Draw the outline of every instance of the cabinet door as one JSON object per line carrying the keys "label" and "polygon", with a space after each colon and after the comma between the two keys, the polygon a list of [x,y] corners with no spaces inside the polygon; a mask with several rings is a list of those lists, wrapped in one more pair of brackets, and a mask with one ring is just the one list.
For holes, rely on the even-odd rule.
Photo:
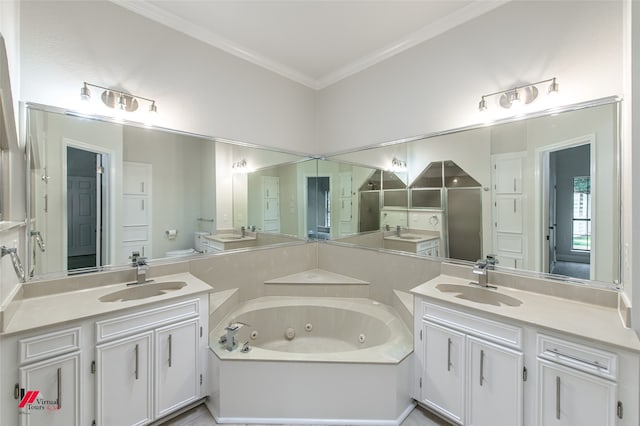
{"label": "cabinet door", "polygon": [[424,369],[422,373],[422,402],[455,421],[463,423],[465,365],[464,361],[465,351],[465,335],[450,329],[428,322],[423,322],[423,339]]}
{"label": "cabinet door", "polygon": [[162,416],[184,405],[197,399],[199,394],[198,343],[198,320],[196,319],[156,330],[155,338],[156,354],[156,417]]}
{"label": "cabinet door", "polygon": [[263,179],[263,194],[265,199],[279,198],[279,177],[274,177],[264,176]]}
{"label": "cabinet door", "polygon": [[538,359],[538,426],[613,426],[617,423],[615,419],[616,397],[616,384],[607,380],[600,378],[572,369]]}
{"label": "cabinet door", "polygon": [[145,195],[149,194],[150,189],[152,164],[128,162],[123,162],[123,193],[128,194]]}
{"label": "cabinet door", "polygon": [[20,411],[20,425],[25,426],[80,426],[80,380],[79,376],[80,354],[78,352],[71,354],[39,362],[19,369],[20,379],[20,386],[25,392],[23,398],[19,403]]}
{"label": "cabinet door", "polygon": [[523,233],[523,221],[522,198],[518,196],[514,196],[512,197],[503,197],[497,198],[495,202],[496,220],[496,231],[498,232]]}
{"label": "cabinet door", "polygon": [[152,388],[153,384],[152,353],[152,332],[148,332],[102,345],[96,346],[96,367],[97,397],[96,412],[98,426],[105,426],[142,425],[152,420],[153,412]]}
{"label": "cabinet door", "polygon": [[123,198],[123,226],[138,226],[149,225],[149,201],[147,197],[140,196],[124,195]]}
{"label": "cabinet door", "polygon": [[264,199],[264,221],[274,220],[278,220],[280,216],[279,201],[278,199]]}
{"label": "cabinet door", "polygon": [[339,183],[339,198],[351,197],[352,193],[351,194],[352,188],[352,176],[351,172],[341,172],[339,178],[340,178]]}
{"label": "cabinet door", "polygon": [[510,194],[522,192],[522,160],[521,156],[516,158],[503,158],[494,160],[494,189],[496,193]]}
{"label": "cabinet door", "polygon": [[523,424],[523,382],[522,378],[523,366],[523,353],[471,337],[467,337],[468,383],[468,398],[467,424],[471,426],[518,426]]}

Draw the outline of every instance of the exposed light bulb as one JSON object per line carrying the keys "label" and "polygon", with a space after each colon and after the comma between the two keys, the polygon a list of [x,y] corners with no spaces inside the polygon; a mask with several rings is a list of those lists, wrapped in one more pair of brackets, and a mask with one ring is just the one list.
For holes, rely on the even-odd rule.
{"label": "exposed light bulb", "polygon": [[519,108],[521,105],[522,104],[520,95],[517,89],[513,92],[511,99],[511,107],[514,108]]}

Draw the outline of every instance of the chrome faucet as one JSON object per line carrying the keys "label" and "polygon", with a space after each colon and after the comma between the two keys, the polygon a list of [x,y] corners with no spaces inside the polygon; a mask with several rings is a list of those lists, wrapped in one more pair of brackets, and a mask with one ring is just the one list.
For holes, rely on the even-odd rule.
{"label": "chrome faucet", "polygon": [[249,326],[248,324],[237,321],[231,323],[225,328],[226,334],[220,338],[219,342],[224,344],[227,351],[233,351],[237,346],[236,339],[236,335],[240,328],[244,326]]}
{"label": "chrome faucet", "polygon": [[138,251],[133,252],[131,257],[132,261],[132,266],[136,268],[136,281],[126,285],[134,285],[146,283],[153,281],[154,280],[147,280],[146,275],[149,269],[149,266],[147,262],[147,258],[140,255]]}
{"label": "chrome faucet", "polygon": [[1,255],[0,257],[4,257],[6,255],[10,255],[14,269],[18,278],[21,283],[25,283],[25,272],[22,265],[19,257],[17,253],[17,248],[13,247],[14,248],[9,248],[4,245],[0,247]]}
{"label": "chrome faucet", "polygon": [[136,280],[137,284],[141,284],[147,282],[146,278],[146,274],[149,269],[149,266],[147,262],[147,258],[145,257],[138,257],[136,263]]}
{"label": "chrome faucet", "polygon": [[241,226],[240,230],[241,232],[241,237],[243,237],[243,239],[246,235],[246,230],[245,226]]}
{"label": "chrome faucet", "polygon": [[396,236],[399,237],[401,236],[401,227],[402,226],[398,225],[396,227]]}
{"label": "chrome faucet", "polygon": [[488,284],[488,270],[495,270],[495,264],[498,263],[495,255],[487,255],[486,259],[482,259],[478,260],[474,266],[473,271],[478,277],[478,283],[471,283],[487,288],[498,288]]}

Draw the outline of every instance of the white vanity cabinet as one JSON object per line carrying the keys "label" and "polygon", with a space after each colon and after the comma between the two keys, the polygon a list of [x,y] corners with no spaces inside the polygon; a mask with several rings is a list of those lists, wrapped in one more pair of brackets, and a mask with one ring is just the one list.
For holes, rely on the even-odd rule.
{"label": "white vanity cabinet", "polygon": [[449,419],[461,425],[486,426],[518,426],[523,424],[523,375],[522,330],[516,327],[462,312],[415,297],[416,319],[415,348],[418,379],[414,398]]}
{"label": "white vanity cabinet", "polygon": [[433,239],[416,244],[416,252],[418,255],[436,257],[440,255],[440,238],[435,238]]}
{"label": "white vanity cabinet", "polygon": [[617,384],[617,354],[540,334],[537,336],[538,344],[537,371],[538,377],[538,426],[617,426],[617,415],[623,415],[621,403],[617,402],[618,393]]}
{"label": "white vanity cabinet", "polygon": [[416,353],[419,343],[422,354],[421,380],[419,385],[421,392],[417,399],[449,418],[461,424],[463,423],[463,419],[465,395],[465,373],[466,369],[465,360],[465,335],[449,328],[427,321],[422,321],[422,341],[416,342]]}
{"label": "white vanity cabinet", "polygon": [[24,426],[80,426],[82,423],[80,415],[81,400],[80,369],[81,350],[80,345],[80,328],[72,328],[38,335],[18,340],[20,366],[19,371],[18,398],[15,403],[19,411],[19,425]]}
{"label": "white vanity cabinet", "polygon": [[153,419],[152,397],[153,375],[152,331],[123,339],[118,340],[96,347],[97,413],[96,423],[101,426],[116,425],[144,425]]}
{"label": "white vanity cabinet", "polygon": [[200,299],[194,299],[96,322],[97,344],[96,349],[96,426],[144,425],[200,398],[201,393],[200,354],[204,334],[200,325]]}
{"label": "white vanity cabinet", "polygon": [[467,424],[476,426],[523,425],[523,353],[519,351],[481,339],[468,336],[467,341],[467,373],[468,387]]}
{"label": "white vanity cabinet", "polygon": [[198,344],[199,322],[195,319],[161,328],[155,331],[155,352],[156,356],[155,371],[156,382],[155,417],[161,417],[188,403],[197,399],[199,392],[198,359]]}

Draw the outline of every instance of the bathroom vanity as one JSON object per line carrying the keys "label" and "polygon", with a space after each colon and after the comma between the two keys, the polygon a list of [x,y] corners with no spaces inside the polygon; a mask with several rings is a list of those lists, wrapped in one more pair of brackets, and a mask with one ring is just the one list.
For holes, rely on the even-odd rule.
{"label": "bathroom vanity", "polygon": [[388,235],[383,237],[383,248],[387,249],[403,251],[425,256],[437,257],[440,256],[440,238],[438,233],[402,233],[399,235]]}
{"label": "bathroom vanity", "polygon": [[2,344],[2,385],[5,390],[1,399],[3,424],[38,426],[111,425],[147,424],[199,400],[206,395],[204,384],[206,365],[208,318],[208,294],[213,288],[187,273],[155,278],[156,282],[128,287],[125,283],[37,296],[31,295],[15,301],[14,310],[0,337]]}
{"label": "bathroom vanity", "polygon": [[441,275],[411,290],[415,295],[414,318],[415,379],[413,397],[422,404],[459,425],[517,426],[522,425],[566,425],[595,426],[638,425],[638,403],[639,345],[634,332],[621,326],[617,309],[557,298],[533,292],[501,287],[494,289],[472,286],[467,279],[446,275]]}

